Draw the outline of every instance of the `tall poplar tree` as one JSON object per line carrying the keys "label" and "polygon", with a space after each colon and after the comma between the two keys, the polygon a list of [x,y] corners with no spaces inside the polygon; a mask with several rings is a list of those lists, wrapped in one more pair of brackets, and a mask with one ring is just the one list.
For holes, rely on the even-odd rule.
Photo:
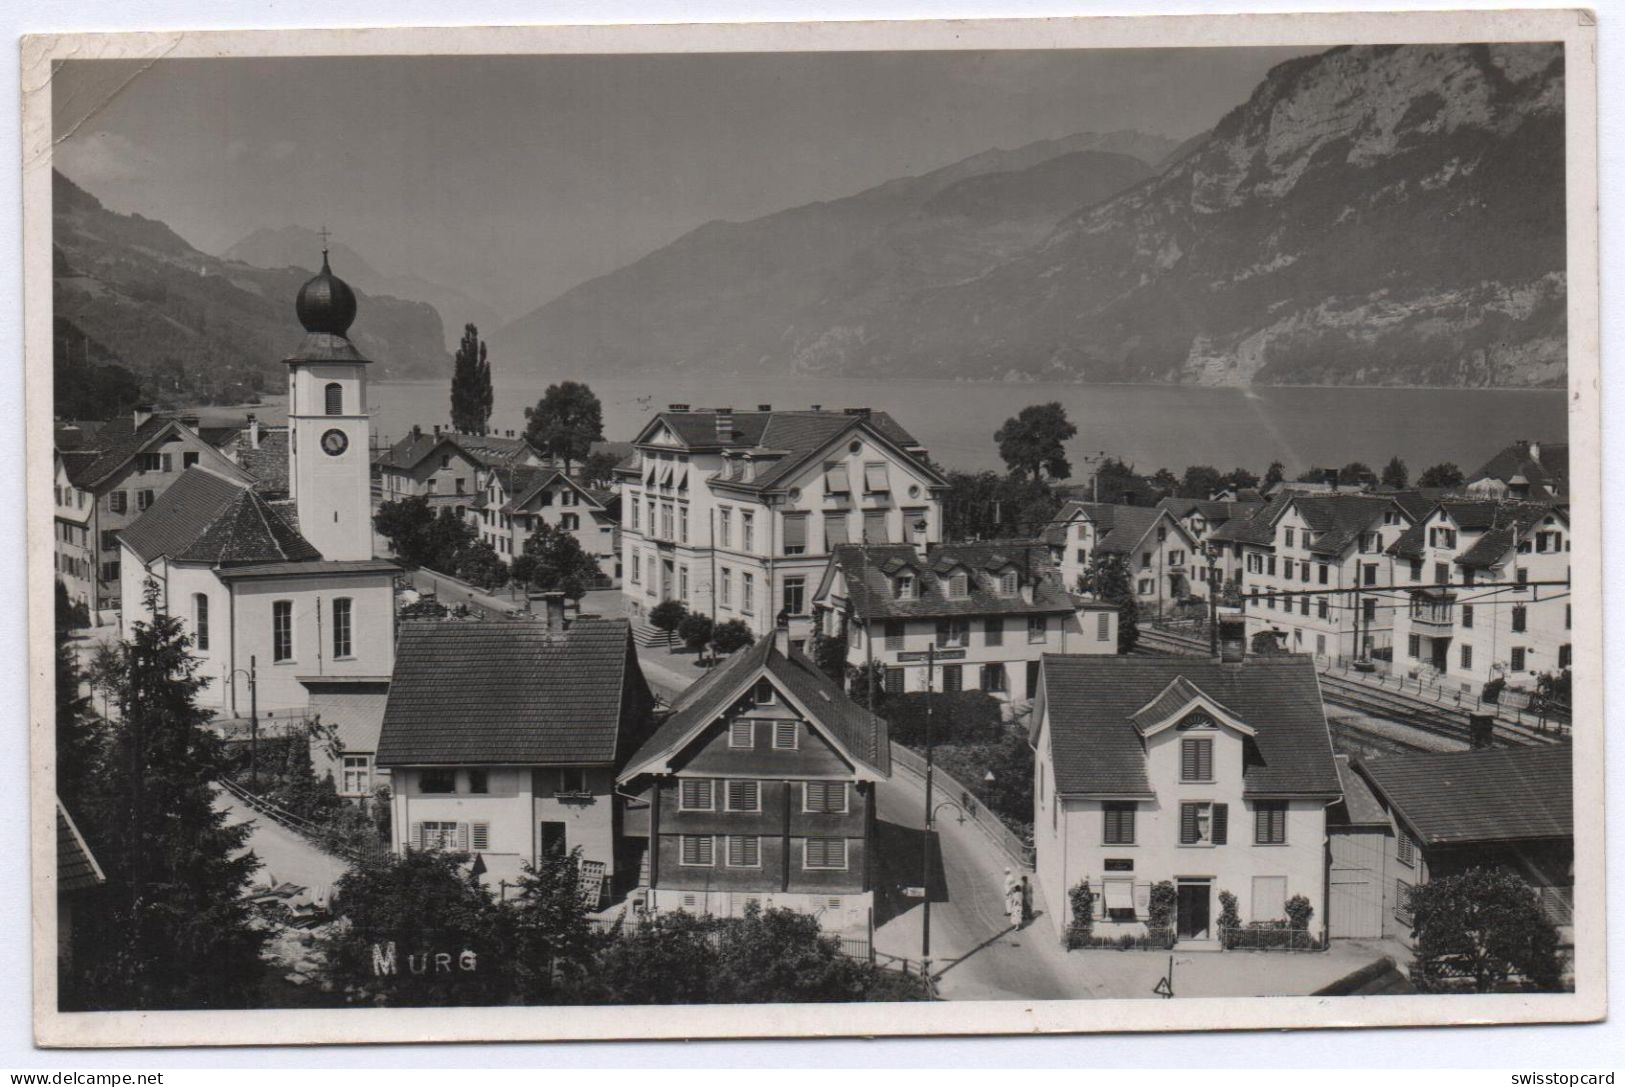
{"label": "tall poplar tree", "polygon": [[455,357],[451,388],[451,424],[456,432],[485,435],[494,402],[486,343],[480,339],[476,325],[468,322]]}

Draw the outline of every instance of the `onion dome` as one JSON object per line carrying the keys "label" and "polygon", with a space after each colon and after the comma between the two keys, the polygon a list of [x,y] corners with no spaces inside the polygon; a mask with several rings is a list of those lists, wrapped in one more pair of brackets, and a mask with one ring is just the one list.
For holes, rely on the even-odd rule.
{"label": "onion dome", "polygon": [[304,284],[298,293],[295,310],[299,320],[307,332],[344,337],[356,317],[357,303],[353,291],[345,282],[334,275],[329,268],[327,252],[324,248],[322,268],[319,273]]}

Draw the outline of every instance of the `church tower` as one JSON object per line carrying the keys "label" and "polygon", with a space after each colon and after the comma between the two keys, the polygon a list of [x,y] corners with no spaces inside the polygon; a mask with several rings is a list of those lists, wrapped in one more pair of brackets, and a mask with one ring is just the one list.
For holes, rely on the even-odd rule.
{"label": "church tower", "polygon": [[356,297],[349,286],[331,273],[325,247],[321,271],[298,291],[296,313],[306,333],[294,354],[285,360],[288,367],[289,480],[300,532],[328,560],[373,558],[370,498],[370,428],[366,408],[366,361],[346,335],[357,313]]}

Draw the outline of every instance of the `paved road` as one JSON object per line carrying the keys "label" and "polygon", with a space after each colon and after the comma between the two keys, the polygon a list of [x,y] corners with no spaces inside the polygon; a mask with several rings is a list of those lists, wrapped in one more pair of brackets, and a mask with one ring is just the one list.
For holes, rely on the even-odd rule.
{"label": "paved road", "polygon": [[[1089,995],[1079,970],[1071,969],[1048,918],[1040,915],[1019,933],[1012,930],[1004,911],[1004,872],[1009,859],[974,827],[959,824],[951,807],[939,811],[935,854],[938,860],[930,880],[932,967],[941,995],[949,999],[1061,999]],[[874,944],[879,953],[920,960],[923,905],[916,900],[898,898],[896,885],[920,885],[923,871],[923,785],[909,773],[898,771],[879,790],[880,887],[877,892],[877,927]],[[886,917],[890,909],[902,910],[895,916]],[[948,799],[939,791],[934,800]]]}
{"label": "paved road", "polygon": [[256,814],[221,788],[216,795],[216,807],[229,813],[228,820],[232,823],[250,822],[252,830],[246,847],[257,855],[263,865],[253,878],[256,884],[292,883],[307,887],[312,898],[326,902],[331,887],[347,869],[343,861],[324,852],[300,836],[265,817]]}

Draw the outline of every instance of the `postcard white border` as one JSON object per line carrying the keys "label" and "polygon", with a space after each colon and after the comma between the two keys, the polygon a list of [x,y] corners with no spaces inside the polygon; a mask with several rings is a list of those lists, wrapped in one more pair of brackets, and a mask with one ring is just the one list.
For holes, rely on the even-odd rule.
{"label": "postcard white border", "polygon": [[[30,571],[51,566],[53,510],[44,502],[51,476],[51,297],[50,64],[57,59],[269,56],[1188,47],[1515,41],[1562,41],[1566,60],[1570,430],[1574,559],[1575,672],[1589,678],[1575,690],[1575,805],[1577,813],[1604,811],[1600,381],[1598,281],[1596,38],[1593,16],[1582,10],[1144,16],[1001,20],[163,32],[26,36],[22,49],[27,550]],[[733,1038],[1308,1028],[1575,1022],[1600,1019],[1607,1011],[1603,819],[1576,819],[1576,990],[1572,994],[1468,996],[960,1002],[928,1004],[738,1005],[688,1007],[376,1009],[67,1014],[56,1012],[52,639],[46,634],[29,638],[35,1035],[39,1045],[80,1047],[527,1040]],[[35,576],[28,581],[30,632],[49,632],[54,621],[51,580]]]}

